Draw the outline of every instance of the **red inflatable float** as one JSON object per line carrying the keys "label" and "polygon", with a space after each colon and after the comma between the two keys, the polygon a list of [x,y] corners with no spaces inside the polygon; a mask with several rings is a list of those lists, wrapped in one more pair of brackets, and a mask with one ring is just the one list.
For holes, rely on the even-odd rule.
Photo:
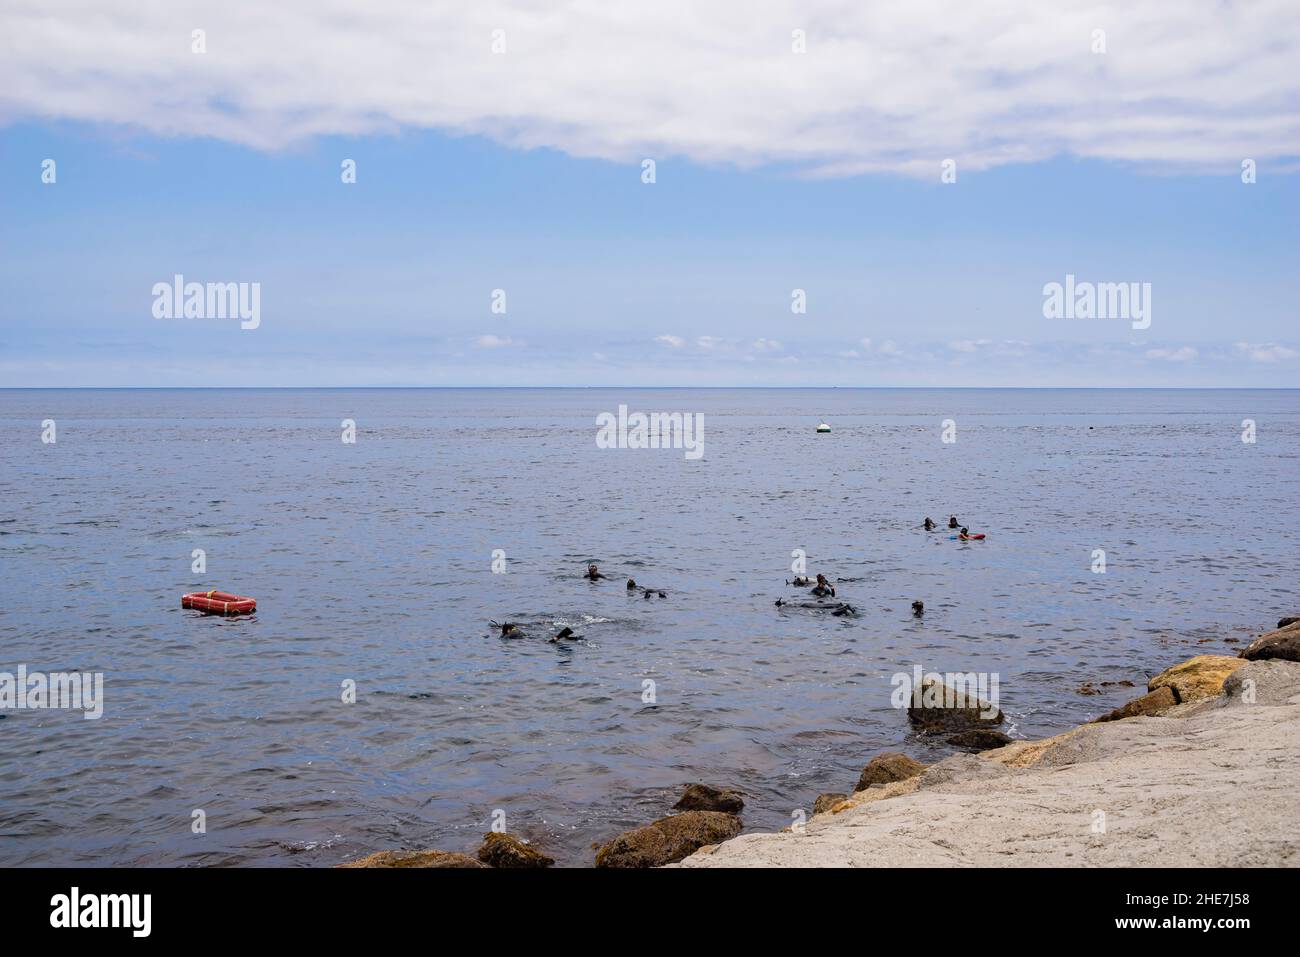
{"label": "red inflatable float", "polygon": [[256,599],[240,596],[215,590],[206,592],[184,594],[182,598],[182,607],[198,610],[210,614],[224,614],[228,615],[249,614],[256,610]]}

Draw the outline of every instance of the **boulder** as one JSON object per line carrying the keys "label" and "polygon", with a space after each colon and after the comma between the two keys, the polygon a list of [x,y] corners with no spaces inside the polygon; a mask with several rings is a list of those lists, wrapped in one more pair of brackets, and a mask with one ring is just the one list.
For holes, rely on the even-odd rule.
{"label": "boulder", "polygon": [[353,861],[338,865],[342,868],[485,868],[486,865],[464,854],[463,853],[436,851],[381,851]]}
{"label": "boulder", "polygon": [[555,864],[554,860],[529,845],[509,834],[490,832],[484,835],[484,841],[477,853],[477,857],[480,862],[494,868],[544,868]]}
{"label": "boulder", "polygon": [[1244,666],[1228,677],[1224,684],[1225,701],[1229,706],[1286,705],[1300,692],[1300,663],[1277,659],[1245,662]]}
{"label": "boulder", "polygon": [[601,868],[643,868],[656,867],[682,860],[700,848],[730,839],[740,833],[742,826],[740,819],[731,814],[709,811],[686,811],[657,820],[649,825],[620,835],[602,847],[596,855],[595,864]]}
{"label": "boulder", "polygon": [[974,688],[962,689],[927,677],[922,680],[920,687],[919,704],[915,695],[907,710],[909,719],[921,732],[953,732],[982,727],[995,727],[1004,721],[1003,713],[975,695]]}
{"label": "boulder", "polygon": [[1148,690],[1153,692],[1162,687],[1169,687],[1174,693],[1179,704],[1219,696],[1222,692],[1224,679],[1246,663],[1242,658],[1220,655],[1198,655],[1182,663],[1167,669],[1151,679],[1148,684]]}
{"label": "boulder", "polygon": [[817,797],[813,807],[813,815],[829,812],[835,806],[848,798],[848,794],[832,792],[833,793],[825,793]]}
{"label": "boulder", "polygon": [[1249,660],[1269,660],[1276,659],[1292,661],[1300,661],[1300,622],[1293,622],[1292,624],[1264,634],[1255,640],[1239,653],[1240,657]]}
{"label": "boulder", "polygon": [[715,811],[734,814],[740,813],[744,805],[742,797],[736,791],[714,788],[704,784],[695,783],[688,786],[684,794],[673,807],[677,810]]}
{"label": "boulder", "polygon": [[1178,703],[1175,693],[1169,686],[1164,686],[1119,708],[1095,719],[1093,723],[1119,720],[1143,715],[1154,716]]}
{"label": "boulder", "polygon": [[855,788],[855,792],[865,790],[875,784],[886,784],[911,778],[923,772],[927,766],[900,753],[886,753],[874,757],[865,767]]}
{"label": "boulder", "polygon": [[956,733],[947,737],[946,742],[953,746],[980,752],[1000,748],[1012,743],[1013,739],[1003,732],[992,729],[980,728]]}

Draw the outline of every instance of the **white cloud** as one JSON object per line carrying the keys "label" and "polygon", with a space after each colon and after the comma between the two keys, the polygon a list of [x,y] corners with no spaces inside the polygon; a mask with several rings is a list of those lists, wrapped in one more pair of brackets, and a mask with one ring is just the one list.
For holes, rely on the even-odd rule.
{"label": "white cloud", "polygon": [[475,341],[476,345],[483,348],[498,348],[523,345],[522,341],[507,337],[500,337],[494,334],[488,334],[478,337]]}
{"label": "white cloud", "polygon": [[1175,349],[1168,349],[1162,348],[1150,349],[1145,352],[1146,358],[1159,359],[1175,362],[1184,362],[1196,359],[1199,353],[1195,347],[1185,346]]}
{"label": "white cloud", "polygon": [[948,343],[949,348],[955,351],[967,353],[976,352],[979,348],[993,344],[991,339],[980,339],[978,340],[962,340],[952,341]]}
{"label": "white cloud", "polygon": [[701,336],[696,339],[696,345],[701,349],[706,350],[710,350],[723,341],[717,337],[707,336]]}
{"label": "white cloud", "polygon": [[654,341],[667,345],[675,349],[679,349],[684,345],[684,341],[680,336],[666,334],[655,337]]}
{"label": "white cloud", "polygon": [[[929,0],[892,4],[845,4],[836,0],[722,0],[542,7],[529,0],[485,0],[475,4],[411,3],[406,0],[285,0],[261,4],[158,0],[108,5],[99,0],[8,0],[0,11],[0,120],[67,119],[118,124],[165,136],[209,136],[272,150],[321,134],[389,133],[417,127],[480,135],[514,147],[553,147],[576,156],[636,163],[647,156],[742,166],[782,163],[827,176],[889,169],[938,179],[940,160],[953,157],[960,172],[1069,154],[1172,168],[1235,171],[1244,156],[1263,162],[1300,156],[1299,71],[1300,6],[1291,0],[1205,5],[1176,0],[1059,4],[1015,0],[992,4]],[[197,25],[206,30],[206,53],[191,53],[190,33]],[[807,53],[791,53],[791,29],[807,31]],[[1091,53],[1092,30],[1106,29],[1107,53]],[[495,29],[505,30],[506,53],[490,51]]]}
{"label": "white cloud", "polygon": [[752,343],[752,347],[755,351],[762,352],[773,352],[780,351],[784,348],[782,343],[778,340],[763,338],[759,338]]}
{"label": "white cloud", "polygon": [[1237,342],[1233,346],[1238,353],[1256,362],[1272,363],[1300,358],[1300,350],[1276,344],[1255,344],[1244,342]]}

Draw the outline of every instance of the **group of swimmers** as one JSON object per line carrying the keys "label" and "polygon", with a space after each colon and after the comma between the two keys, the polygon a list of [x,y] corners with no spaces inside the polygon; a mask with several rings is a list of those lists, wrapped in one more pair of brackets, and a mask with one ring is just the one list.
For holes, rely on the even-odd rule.
{"label": "group of swimmers", "polygon": [[[786,583],[800,587],[808,587],[811,595],[818,599],[836,598],[836,589],[823,573],[817,573],[814,579],[803,574]],[[502,638],[529,638],[519,623],[490,621],[491,625],[499,630]],[[659,589],[641,587],[630,576],[626,581],[626,589],[630,594],[640,588],[647,600],[656,595],[661,598],[667,598],[666,592]],[[819,601],[815,607],[830,607],[834,616],[856,616],[856,609],[844,602],[824,605]],[[597,563],[589,563],[583,577],[592,583],[610,578],[600,571]],[[564,640],[577,640],[583,638],[566,626],[547,640],[552,644]],[[924,603],[918,599],[911,604],[913,615],[919,618],[924,614]],[[927,517],[924,522],[927,531],[936,528],[935,523]],[[959,528],[955,515],[950,519],[949,528]],[[961,527],[960,536],[965,540],[968,536],[968,529]],[[785,605],[784,599],[778,599],[775,603],[778,608]]]}
{"label": "group of swimmers", "polygon": [[[818,609],[816,610],[829,609],[831,614],[838,617],[853,617],[857,615],[857,610],[847,602],[825,603],[820,599],[836,596],[836,590],[824,574],[818,573],[814,580],[806,576],[798,576],[793,581],[787,580],[787,584],[792,584],[798,587],[810,587],[810,593],[819,600],[815,603],[796,604],[791,606]],[[779,597],[774,603],[779,608],[788,604],[785,599]]]}
{"label": "group of swimmers", "polygon": [[[958,530],[957,539],[963,541],[969,541],[983,538],[983,535],[974,536],[970,534],[968,527],[962,526],[960,524],[955,516],[950,516],[948,523],[948,529],[953,530]],[[936,523],[927,516],[924,520],[923,526],[926,531],[932,531],[937,527]]]}
{"label": "group of swimmers", "polygon": [[[627,592],[633,592],[640,588],[644,594],[644,598],[649,599],[655,595],[661,598],[667,598],[666,591],[659,589],[639,586],[630,576],[626,581],[626,588]],[[597,563],[589,563],[586,573],[583,577],[593,582],[609,578],[599,571]]]}
{"label": "group of swimmers", "polygon": [[799,587],[806,587],[811,586],[810,593],[819,598],[826,597],[835,597],[836,593],[834,587],[827,579],[824,574],[816,574],[815,582],[806,576],[798,576],[789,583]]}
{"label": "group of swimmers", "polygon": [[[491,626],[498,629],[501,637],[516,639],[529,637],[520,624],[512,622],[499,623],[495,621],[490,621]],[[660,589],[639,587],[633,578],[626,579],[626,592],[633,593],[639,588],[644,594],[644,598],[649,599],[656,595],[660,598],[667,598],[666,591]],[[564,640],[580,640],[583,636],[573,632],[571,628],[566,626],[547,640],[552,644]],[[589,563],[584,578],[593,583],[602,580],[608,580],[608,576],[600,572],[597,563]]]}

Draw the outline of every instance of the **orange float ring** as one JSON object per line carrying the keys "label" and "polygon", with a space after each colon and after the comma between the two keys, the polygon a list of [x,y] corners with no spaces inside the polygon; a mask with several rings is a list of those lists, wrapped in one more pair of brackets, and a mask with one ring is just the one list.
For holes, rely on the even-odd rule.
{"label": "orange float ring", "polygon": [[182,607],[202,611],[208,614],[220,614],[229,615],[250,614],[256,610],[256,599],[213,590],[211,591],[185,594],[182,598]]}

